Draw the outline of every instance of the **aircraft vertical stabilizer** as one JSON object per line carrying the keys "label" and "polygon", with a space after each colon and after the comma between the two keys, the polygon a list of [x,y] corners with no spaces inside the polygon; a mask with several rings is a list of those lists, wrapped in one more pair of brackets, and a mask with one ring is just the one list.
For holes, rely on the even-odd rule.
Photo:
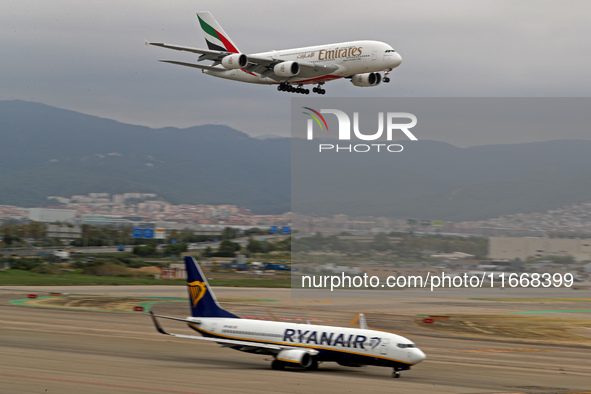
{"label": "aircraft vertical stabilizer", "polygon": [[209,317],[232,318],[239,318],[239,317],[223,309],[218,303],[209,286],[207,281],[200,268],[196,263],[193,257],[187,256],[185,259],[185,263],[187,275],[187,281],[192,317]]}
{"label": "aircraft vertical stabilizer", "polygon": [[234,43],[215,19],[210,12],[205,11],[203,12],[198,12],[197,15],[201,26],[204,32],[205,39],[209,49],[214,50],[236,53],[240,53],[240,52]]}

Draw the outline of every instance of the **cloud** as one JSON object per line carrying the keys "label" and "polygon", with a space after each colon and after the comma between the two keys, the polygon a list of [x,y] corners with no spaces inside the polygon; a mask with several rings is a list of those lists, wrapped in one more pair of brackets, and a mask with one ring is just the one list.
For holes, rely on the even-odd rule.
{"label": "cloud", "polygon": [[251,2],[187,1],[167,1],[61,0],[49,2],[41,0],[18,1],[0,4],[0,44],[3,49],[1,99],[19,99],[35,101],[127,122],[157,127],[168,126],[186,127],[206,123],[226,124],[251,134],[288,133],[290,94],[276,91],[274,87],[244,84],[212,78],[195,70],[157,62],[161,59],[195,60],[195,56],[142,45],[144,39],[201,47],[205,44],[194,12],[209,9],[243,52],[253,52],[359,39],[374,39],[387,42],[402,54],[403,64],[392,73],[392,83],[374,88],[356,88],[347,81],[338,81],[327,85],[328,97],[455,96],[589,96],[591,84],[587,74],[591,64],[587,37],[591,36],[591,28],[587,22],[591,3],[584,1],[562,2],[533,0],[523,1],[381,1],[351,2],[306,0],[295,3],[256,0]]}

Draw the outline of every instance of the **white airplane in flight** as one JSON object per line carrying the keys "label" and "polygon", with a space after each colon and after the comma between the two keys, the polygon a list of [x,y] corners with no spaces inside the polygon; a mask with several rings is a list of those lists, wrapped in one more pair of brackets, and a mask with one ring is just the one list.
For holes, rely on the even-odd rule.
{"label": "white airplane in flight", "polygon": [[[315,370],[320,362],[336,362],[341,365],[359,367],[365,365],[385,366],[393,368],[392,377],[398,378],[402,370],[409,370],[411,366],[424,360],[426,356],[414,343],[402,336],[387,332],[368,329],[364,316],[360,315],[360,328],[351,328],[259,320],[243,319],[221,308],[211,290],[206,279],[196,261],[191,257],[185,257],[188,287],[192,317],[182,318],[150,314],[159,333],[183,338],[210,341],[239,351],[273,356],[274,360],[270,366],[274,369],[282,369],[286,366]],[[202,336],[167,333],[156,317],[185,322],[192,329],[199,332]]]}
{"label": "white airplane in flight", "polygon": [[[278,90],[298,93],[309,94],[310,90],[302,86],[308,84],[318,84],[311,90],[319,94],[325,94],[324,83],[335,79],[348,78],[355,86],[364,87],[376,86],[382,82],[389,82],[388,72],[401,64],[401,56],[388,44],[377,41],[355,41],[267,52],[249,55],[241,52],[209,12],[198,12],[197,16],[204,33],[208,49],[201,49],[161,43],[146,42],[146,44],[182,51],[192,52],[199,55],[197,61],[212,60],[212,65],[206,65],[169,60],[160,60],[163,62],[201,69],[203,73],[217,77],[244,82],[262,84],[276,84]],[[386,75],[382,79],[381,71]]]}

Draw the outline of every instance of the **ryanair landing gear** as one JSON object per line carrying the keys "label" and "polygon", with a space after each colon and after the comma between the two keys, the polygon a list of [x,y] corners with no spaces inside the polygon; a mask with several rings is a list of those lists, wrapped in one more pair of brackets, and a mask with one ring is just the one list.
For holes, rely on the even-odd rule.
{"label": "ryanair landing gear", "polygon": [[324,83],[319,83],[317,87],[315,87],[312,89],[314,93],[317,93],[323,95],[326,93],[326,90],[321,88],[321,87],[323,84]]}
{"label": "ryanair landing gear", "polygon": [[285,366],[285,364],[284,363],[280,361],[275,359],[276,360],[273,360],[271,364],[271,368],[274,370],[284,370]]}
{"label": "ryanair landing gear", "polygon": [[310,365],[305,369],[308,370],[314,371],[318,370],[319,364],[317,359],[316,358],[312,358]]}
{"label": "ryanair landing gear", "polygon": [[410,366],[399,366],[393,368],[392,377],[393,378],[400,378],[400,371],[409,370],[410,368]]}

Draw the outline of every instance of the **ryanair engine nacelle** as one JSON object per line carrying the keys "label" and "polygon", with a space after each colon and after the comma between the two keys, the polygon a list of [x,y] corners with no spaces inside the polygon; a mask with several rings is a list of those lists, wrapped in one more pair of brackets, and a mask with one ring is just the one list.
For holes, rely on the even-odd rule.
{"label": "ryanair engine nacelle", "polygon": [[243,54],[232,54],[234,55],[229,55],[222,58],[221,63],[224,68],[229,69],[240,69],[245,67],[248,63],[248,59],[247,55]]}
{"label": "ryanair engine nacelle", "polygon": [[293,349],[286,349],[281,351],[276,355],[276,360],[289,363],[296,364],[303,368],[307,368],[311,367],[314,361],[313,356],[317,355],[318,351],[311,349],[303,350]]}
{"label": "ryanair engine nacelle", "polygon": [[355,86],[362,87],[371,87],[379,85],[382,79],[381,74],[376,72],[370,72],[372,73],[356,74],[352,76],[351,81]]}

